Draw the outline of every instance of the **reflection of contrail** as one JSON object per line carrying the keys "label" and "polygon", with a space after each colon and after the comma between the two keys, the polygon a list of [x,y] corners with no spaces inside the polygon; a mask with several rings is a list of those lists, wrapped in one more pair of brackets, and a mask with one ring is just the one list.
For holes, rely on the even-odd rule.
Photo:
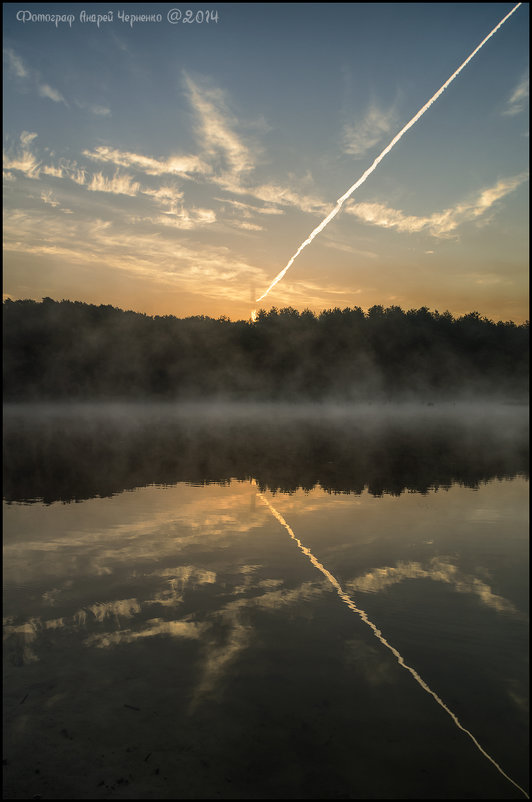
{"label": "reflection of contrail", "polygon": [[338,213],[347,199],[362,185],[384,157],[428,109],[439,97],[481,48],[516,10],[523,3],[518,3],[493,29],[451,76],[431,98],[401,130],[392,140],[357,181],[338,199],[334,208],[299,247],[283,270],[277,275],[268,288],[256,301],[261,301],[282,278],[300,253],[328,224]]}
{"label": "reflection of contrail", "polygon": [[312,564],[322,573],[335,589],[341,600],[348,606],[350,610],[359,615],[363,622],[369,626],[379,641],[394,654],[399,664],[408,671],[422,688],[435,699],[435,700],[451,718],[457,727],[471,739],[479,751],[493,764],[500,774],[517,788],[528,799],[530,798],[526,791],[510,777],[506,774],[496,761],[485,751],[470,731],[463,726],[456,715],[451,711],[437,694],[432,690],[415,670],[406,664],[402,656],[384,637],[381,632],[368,618],[365,612],[355,604],[342,588],[337,580],[318,560],[306,546],[297,538],[289,525],[278,511],[274,508],[263,494],[257,491],[257,495],[269,509],[272,514],[287,531],[300,549],[309,559]]}

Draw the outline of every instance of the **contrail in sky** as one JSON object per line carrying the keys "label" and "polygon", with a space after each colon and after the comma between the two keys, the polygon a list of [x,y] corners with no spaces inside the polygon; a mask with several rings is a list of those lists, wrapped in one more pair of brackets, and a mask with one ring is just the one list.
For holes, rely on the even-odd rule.
{"label": "contrail in sky", "polygon": [[397,660],[400,666],[407,670],[424,691],[428,693],[450,717],[458,729],[465,733],[485,758],[496,768],[499,773],[522,793],[526,799],[530,798],[527,792],[504,771],[501,767],[486,751],[471,732],[463,726],[456,715],[427,684],[413,667],[409,666],[397,649],[386,640],[382,633],[368,617],[364,610],[358,607],[348,594],[343,590],[339,582],[302,542],[297,537],[282,515],[275,509],[269,501],[260,491],[256,490],[257,495],[268,508],[277,521],[283,526],[302,552],[309,559],[313,566],[321,572],[334,588],[340,598],[352,612],[356,613],[371,630],[383,646],[390,650]]}
{"label": "contrail in sky", "polygon": [[400,131],[374,161],[373,163],[353,185],[338,199],[334,208],[299,247],[282,271],[277,275],[268,288],[257,300],[257,302],[266,297],[272,289],[284,276],[302,250],[318,235],[339,212],[347,199],[362,185],[383,159],[403,136],[420,118],[439,97],[483,46],[518,8],[523,3],[518,3],[493,29],[432,97]]}

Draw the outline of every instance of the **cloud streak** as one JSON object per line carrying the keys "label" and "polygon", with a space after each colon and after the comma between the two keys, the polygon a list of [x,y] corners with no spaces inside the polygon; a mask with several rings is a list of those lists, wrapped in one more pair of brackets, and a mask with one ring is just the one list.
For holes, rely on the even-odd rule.
{"label": "cloud streak", "polygon": [[211,168],[197,156],[189,155],[181,156],[177,155],[166,159],[160,159],[104,146],[100,146],[92,150],[84,150],[83,155],[92,160],[119,166],[136,169],[147,175],[153,176],[176,175],[187,177],[194,175],[210,174]]}
{"label": "cloud streak", "polygon": [[190,102],[198,118],[198,134],[206,152],[211,158],[218,161],[222,169],[228,169],[230,173],[239,175],[251,171],[255,166],[255,157],[249,149],[234,132],[235,120],[228,110],[224,94],[219,89],[209,88],[200,88],[198,83],[185,73],[184,82]]}
{"label": "cloud streak", "polygon": [[386,111],[380,108],[376,104],[372,104],[361,121],[350,125],[345,125],[343,131],[343,141],[345,153],[360,157],[380,142],[392,129],[395,124],[396,116],[395,108],[391,108]]}
{"label": "cloud streak", "polygon": [[523,76],[513,91],[507,102],[505,110],[502,113],[507,116],[514,116],[524,111],[528,103],[529,93],[529,78],[528,74]]}
{"label": "cloud streak", "polygon": [[490,210],[496,203],[528,180],[528,171],[515,176],[501,179],[494,185],[483,190],[470,200],[463,201],[455,206],[428,216],[407,215],[402,211],[377,202],[351,203],[346,206],[346,212],[355,216],[361,221],[368,224],[409,234],[425,232],[436,238],[448,238],[454,236],[457,228],[467,222],[478,220]]}
{"label": "cloud streak", "polygon": [[30,72],[20,57],[16,55],[11,48],[5,48],[4,53],[8,67],[16,77],[24,79],[29,77]]}
{"label": "cloud streak", "polygon": [[38,87],[38,91],[40,96],[51,100],[55,102],[61,102],[67,105],[65,99],[61,93],[57,90],[51,87],[47,84],[40,84]]}

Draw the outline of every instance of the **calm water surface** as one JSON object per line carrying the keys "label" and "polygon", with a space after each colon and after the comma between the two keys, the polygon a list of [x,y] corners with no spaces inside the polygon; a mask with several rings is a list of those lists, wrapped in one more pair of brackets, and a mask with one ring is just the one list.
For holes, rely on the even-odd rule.
{"label": "calm water surface", "polygon": [[4,786],[6,798],[143,799],[523,799],[528,791],[528,410],[514,408],[325,409],[177,410],[122,407],[57,409],[8,408],[4,420]]}

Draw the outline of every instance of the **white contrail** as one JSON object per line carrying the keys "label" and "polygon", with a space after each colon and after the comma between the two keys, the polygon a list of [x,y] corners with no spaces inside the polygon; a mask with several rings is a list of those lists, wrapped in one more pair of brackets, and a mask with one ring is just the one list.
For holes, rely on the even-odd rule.
{"label": "white contrail", "polygon": [[257,300],[257,302],[266,297],[271,290],[283,277],[301,252],[328,224],[338,213],[347,199],[362,185],[382,160],[402,137],[420,118],[445,90],[483,46],[518,8],[523,3],[518,3],[493,29],[441,87],[392,140],[357,181],[338,199],[334,208],[299,247],[282,271],[277,275],[268,288]]}
{"label": "white contrail", "polygon": [[257,490],[257,495],[269,509],[272,514],[285,529],[300,549],[315,567],[322,573],[335,589],[338,595],[351,611],[359,615],[363,622],[369,626],[381,644],[390,650],[396,658],[399,664],[409,672],[424,691],[431,695],[440,706],[451,718],[456,726],[468,736],[484,757],[488,759],[501,775],[512,784],[528,799],[530,798],[527,792],[505,772],[501,767],[483,748],[471,732],[461,724],[456,714],[452,712],[437,694],[431,689],[413,667],[407,665],[399,651],[388,642],[373,622],[369,620],[365,611],[358,607],[350,597],[342,588],[338,581],[319,561],[308,548],[303,545],[284,518],[271,504],[263,494]]}

